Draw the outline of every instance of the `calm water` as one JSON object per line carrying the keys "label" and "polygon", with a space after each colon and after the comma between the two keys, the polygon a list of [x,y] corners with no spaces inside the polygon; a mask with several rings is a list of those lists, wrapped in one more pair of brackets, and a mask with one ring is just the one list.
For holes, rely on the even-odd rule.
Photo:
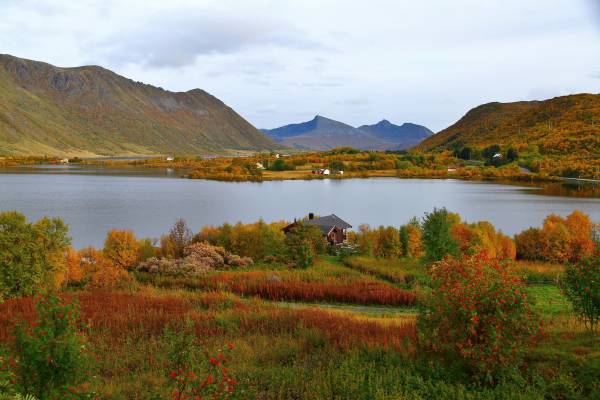
{"label": "calm water", "polygon": [[252,222],[260,218],[269,221],[301,217],[312,211],[320,215],[334,213],[356,227],[364,222],[373,225],[399,225],[436,207],[445,207],[460,214],[468,221],[488,220],[505,232],[511,235],[531,226],[540,225],[547,214],[553,213],[566,214],[576,208],[590,214],[596,222],[600,220],[600,198],[568,197],[573,192],[487,183],[452,180],[402,180],[394,178],[236,183],[180,179],[178,171],[139,169],[112,169],[54,166],[0,170],[0,210],[18,210],[34,220],[43,216],[60,216],[69,224],[74,246],[81,247],[88,245],[101,246],[107,231],[112,228],[133,229],[139,237],[157,237],[166,232],[177,218],[183,217],[195,231],[204,225],[228,222]]}

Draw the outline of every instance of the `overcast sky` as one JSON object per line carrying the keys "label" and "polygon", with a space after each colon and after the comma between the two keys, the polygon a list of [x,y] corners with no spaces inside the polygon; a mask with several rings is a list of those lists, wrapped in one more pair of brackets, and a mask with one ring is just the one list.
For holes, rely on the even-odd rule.
{"label": "overcast sky", "polygon": [[202,88],[221,99],[259,128],[269,128],[309,119],[318,114],[354,125],[373,123],[385,118],[395,123],[410,122],[423,124],[437,131],[453,123],[471,108],[485,102],[542,99],[572,93],[600,91],[600,0],[297,0],[199,0],[55,1],[0,0],[0,52],[51,63],[59,66],[100,65],[127,77],[175,91]]}

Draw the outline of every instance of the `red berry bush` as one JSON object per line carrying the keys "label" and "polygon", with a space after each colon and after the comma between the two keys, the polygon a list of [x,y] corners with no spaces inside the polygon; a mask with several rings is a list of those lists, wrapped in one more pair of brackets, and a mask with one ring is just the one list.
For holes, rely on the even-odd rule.
{"label": "red berry bush", "polygon": [[424,301],[423,309],[418,321],[419,339],[420,344],[426,350],[442,354],[449,360],[458,360],[467,364],[474,373],[490,377],[505,367],[518,365],[526,347],[534,342],[536,337],[541,333],[541,328],[527,300],[524,284],[508,270],[506,265],[484,254],[470,256],[466,255],[459,258],[447,258],[434,264],[430,269],[433,285],[432,295]]}

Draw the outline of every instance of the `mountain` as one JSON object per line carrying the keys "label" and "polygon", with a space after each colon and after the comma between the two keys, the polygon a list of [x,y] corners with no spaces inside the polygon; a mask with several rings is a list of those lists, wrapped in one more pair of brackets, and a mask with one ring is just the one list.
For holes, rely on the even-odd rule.
{"label": "mountain", "polygon": [[61,68],[40,62],[22,59],[8,55],[0,55],[0,155],[79,155],[188,154],[200,154],[238,149],[259,150],[277,148],[277,144],[258,130],[218,99],[202,90],[196,89],[185,92],[172,92],[128,79],[106,69],[96,66]]}
{"label": "mountain", "polygon": [[[374,125],[366,125],[356,128],[341,122],[330,119],[317,115],[311,120],[306,122],[288,125],[273,129],[262,129],[263,132],[285,146],[301,149],[324,150],[346,146],[362,149],[368,149],[381,150],[406,148],[416,144],[431,133],[427,128],[413,124],[393,125],[388,121],[384,120]],[[421,139],[416,139],[421,135]]]}
{"label": "mountain", "polygon": [[424,150],[444,149],[459,146],[485,147],[493,144],[522,146],[537,145],[542,153],[548,154],[563,155],[569,154],[588,155],[600,155],[600,94],[577,94],[540,101],[525,101],[510,103],[488,103],[472,109],[456,123],[422,142],[418,147]]}
{"label": "mountain", "polygon": [[432,131],[424,126],[411,123],[404,123],[399,126],[391,123],[385,119],[373,125],[361,125],[358,129],[368,132],[383,140],[398,144],[397,148],[402,149],[413,147],[421,142],[433,134]]}

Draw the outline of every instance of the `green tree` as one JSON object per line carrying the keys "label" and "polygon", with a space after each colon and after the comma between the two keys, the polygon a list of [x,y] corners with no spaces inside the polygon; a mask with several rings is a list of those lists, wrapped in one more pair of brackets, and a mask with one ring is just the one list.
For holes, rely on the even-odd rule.
{"label": "green tree", "polygon": [[42,400],[47,399],[62,398],[69,392],[68,388],[79,384],[85,376],[90,361],[82,351],[84,343],[76,324],[79,315],[77,306],[73,304],[66,304],[53,294],[41,299],[36,306],[39,317],[34,327],[19,326],[16,331],[16,338],[17,380],[19,391],[26,394],[31,394]]}
{"label": "green tree", "polygon": [[434,211],[425,215],[423,222],[422,242],[426,257],[428,261],[439,261],[448,255],[459,256],[459,245],[452,235],[452,226],[457,222],[455,217],[444,208],[438,209],[434,207]]}
{"label": "green tree", "polygon": [[518,159],[519,157],[518,151],[512,147],[510,147],[507,151],[506,157],[508,161],[513,161]]}
{"label": "green tree", "polygon": [[307,268],[313,264],[317,255],[323,253],[325,248],[324,240],[321,230],[317,227],[313,225],[308,225],[300,222],[285,236],[285,243],[288,255],[290,259],[297,268]]}
{"label": "green tree", "polygon": [[24,215],[17,212],[12,211],[0,213],[0,300],[37,294],[56,286],[58,277],[64,268],[64,254],[70,243],[70,239],[67,235],[68,229],[61,219],[55,219],[43,218],[34,223],[28,223]]}

